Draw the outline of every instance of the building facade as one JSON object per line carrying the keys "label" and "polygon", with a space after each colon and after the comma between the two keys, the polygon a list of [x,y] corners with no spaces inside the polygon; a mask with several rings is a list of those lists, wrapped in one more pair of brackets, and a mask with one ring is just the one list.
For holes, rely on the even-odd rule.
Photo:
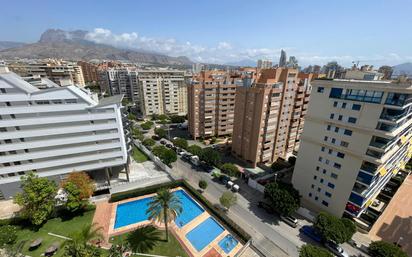
{"label": "building facade", "polygon": [[47,60],[45,61],[21,62],[14,62],[9,64],[8,66],[10,70],[23,77],[34,76],[40,76],[43,78],[47,78],[59,85],[62,86],[76,85],[80,87],[84,87],[85,83],[82,70],[80,66],[75,63],[57,60]]}
{"label": "building facade", "polygon": [[216,71],[202,71],[198,74],[194,75],[188,88],[188,127],[190,135],[194,138],[207,138],[215,136],[224,136],[231,135],[233,131],[233,126],[235,103],[235,97],[236,91],[239,86],[243,86],[243,81],[238,74],[233,76],[229,73],[225,71]]}
{"label": "building facade", "polygon": [[411,117],[412,89],[410,84],[397,84],[384,81],[370,81],[338,80],[314,80],[313,88],[304,130],[292,180],[294,187],[299,189],[304,205],[316,211],[326,211],[339,217],[345,213],[354,217],[358,217],[368,209],[387,182],[402,169],[412,155],[412,121]]}
{"label": "building facade", "polygon": [[14,73],[10,72],[4,67],[0,67],[0,193],[1,198],[12,197],[19,189],[20,177],[31,171],[40,176],[59,181],[64,178],[65,174],[75,171],[83,171],[103,173],[103,177],[107,176],[105,169],[124,167],[127,172],[128,160],[128,154],[131,149],[127,120],[122,120],[126,115],[122,113],[121,101],[122,96],[104,98],[99,101],[88,92],[75,86],[61,87],[57,85],[44,89],[40,89],[30,84]]}
{"label": "building facade", "polygon": [[272,67],[272,61],[268,60],[264,60],[260,59],[257,62],[257,68],[260,69],[268,69]]}
{"label": "building facade", "polygon": [[98,80],[98,65],[91,63],[83,61],[80,61],[76,63],[81,67],[84,79],[85,82],[88,83],[97,82]]}
{"label": "building facade", "polygon": [[232,143],[232,153],[236,156],[246,161],[255,166],[259,163],[273,163],[278,157],[286,158],[294,152],[299,146],[299,138],[302,131],[311,89],[310,82],[313,76],[307,75],[300,78],[296,69],[277,68],[259,71],[257,83],[249,87],[238,88],[236,95],[235,107],[234,124]]}

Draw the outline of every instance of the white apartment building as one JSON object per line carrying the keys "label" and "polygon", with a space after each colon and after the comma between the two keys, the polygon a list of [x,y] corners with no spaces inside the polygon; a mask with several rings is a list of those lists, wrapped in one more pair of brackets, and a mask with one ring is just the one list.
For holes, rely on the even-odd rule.
{"label": "white apartment building", "polygon": [[106,71],[106,76],[109,92],[112,96],[116,95],[123,94],[126,99],[131,102],[138,102],[139,98],[138,79],[136,70],[134,70],[127,68],[111,68]]}
{"label": "white apartment building", "polygon": [[101,173],[105,176],[108,168],[125,168],[128,172],[128,151],[130,151],[130,132],[126,129],[128,124],[122,120],[124,116],[121,105],[122,95],[97,100],[86,91],[75,86],[60,87],[58,86],[42,89],[30,84],[14,73],[8,71],[7,67],[0,67],[0,198],[12,197],[19,189],[20,177],[31,171],[42,177],[48,177],[58,182],[68,173],[75,171],[88,171]]}
{"label": "white apartment building", "polygon": [[386,81],[336,80],[316,80],[312,82],[313,87],[303,133],[300,139],[300,147],[292,180],[293,186],[299,190],[305,206],[316,211],[326,211],[337,216],[341,216],[345,213],[354,217],[358,217],[368,209],[387,182],[402,169],[412,156],[412,84],[391,83]]}
{"label": "white apartment building", "polygon": [[141,112],[145,116],[149,116],[155,114],[166,114],[187,115],[187,84],[186,84],[184,71],[166,70],[157,69],[159,70],[142,70],[138,71],[138,79],[140,95],[140,99],[139,103]]}

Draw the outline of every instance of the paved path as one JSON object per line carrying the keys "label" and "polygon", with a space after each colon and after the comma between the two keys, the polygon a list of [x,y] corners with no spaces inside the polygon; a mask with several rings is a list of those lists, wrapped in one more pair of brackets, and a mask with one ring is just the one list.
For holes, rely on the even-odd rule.
{"label": "paved path", "polygon": [[13,217],[15,213],[19,211],[20,209],[19,205],[16,204],[12,201],[14,200],[4,200],[0,201],[0,219],[7,219]]}

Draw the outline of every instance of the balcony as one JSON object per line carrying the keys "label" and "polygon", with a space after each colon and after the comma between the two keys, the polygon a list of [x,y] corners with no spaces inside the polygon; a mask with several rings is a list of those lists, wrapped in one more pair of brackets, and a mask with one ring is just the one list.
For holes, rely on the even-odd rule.
{"label": "balcony", "polygon": [[371,149],[367,149],[366,154],[367,155],[374,158],[379,159],[381,159],[384,154],[384,153],[376,151]]}
{"label": "balcony", "polygon": [[384,138],[375,136],[371,139],[370,146],[380,149],[384,150],[391,142],[391,140],[389,139]]}
{"label": "balcony", "polygon": [[362,167],[361,165],[361,170],[374,175],[376,173],[378,166],[369,162],[365,162],[367,161],[363,162]]}
{"label": "balcony", "polygon": [[396,122],[398,120],[404,117],[408,114],[408,111],[406,110],[397,110],[386,108],[384,108],[380,117],[380,119]]}

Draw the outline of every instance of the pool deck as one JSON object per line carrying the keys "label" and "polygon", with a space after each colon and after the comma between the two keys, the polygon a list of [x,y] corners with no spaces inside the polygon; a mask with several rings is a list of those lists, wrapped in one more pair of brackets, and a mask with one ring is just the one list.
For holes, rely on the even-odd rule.
{"label": "pool deck", "polygon": [[[186,237],[186,234],[203,222],[211,216],[203,206],[190,196],[190,194],[186,192],[195,202],[205,210],[202,214],[199,215],[180,229],[173,221],[169,226],[182,244],[190,256],[195,257],[199,257],[216,256],[217,253],[221,256],[233,257],[243,246],[240,242],[227,254],[220,247],[217,243],[230,233],[226,229],[204,248],[200,251],[197,251]],[[107,243],[110,237],[126,233],[134,230],[139,227],[152,224],[164,230],[164,225],[156,222],[148,221],[144,221],[114,229],[117,205],[142,199],[156,195],[156,193],[146,195],[128,199],[113,203],[103,202],[105,203],[99,203],[96,207],[96,213],[93,222],[99,224],[97,225],[103,227],[104,237]],[[182,187],[172,189],[171,191],[184,190]]]}

